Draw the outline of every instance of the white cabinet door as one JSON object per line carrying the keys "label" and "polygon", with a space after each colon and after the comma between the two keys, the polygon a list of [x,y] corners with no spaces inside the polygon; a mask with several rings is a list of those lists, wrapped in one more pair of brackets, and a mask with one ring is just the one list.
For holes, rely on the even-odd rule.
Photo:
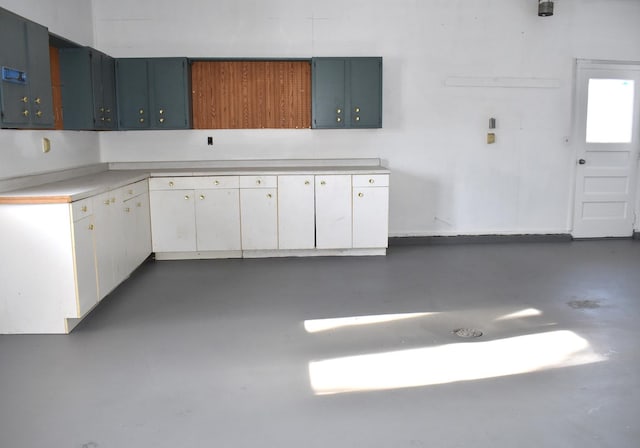
{"label": "white cabinet door", "polygon": [[147,192],[127,200],[123,204],[123,210],[125,222],[122,235],[126,243],[125,246],[124,275],[127,276],[137,268],[148,256],[151,252],[151,236],[149,206],[149,196]]}
{"label": "white cabinet door", "polygon": [[352,218],[351,175],[323,175],[315,177],[316,215],[316,248],[321,249],[352,248]]}
{"label": "white cabinet door", "polygon": [[150,192],[151,225],[152,233],[152,246],[154,252],[191,252],[196,251],[196,230],[195,217],[194,190],[159,190]]}
{"label": "white cabinet door", "polygon": [[204,189],[195,191],[196,203],[195,207],[197,238],[197,250],[202,251],[232,251],[241,249],[239,189],[226,189]]}
{"label": "white cabinet door", "polygon": [[119,241],[117,239],[122,238],[115,229],[117,222],[117,217],[120,213],[114,192],[107,192],[94,197],[93,205],[94,213],[95,232],[96,258],[98,277],[98,287],[100,299],[104,298],[107,294],[113,290],[117,284],[116,279],[116,265],[115,261],[117,257]]}
{"label": "white cabinet door", "polygon": [[289,175],[285,176],[278,176],[278,249],[313,249],[315,245],[315,188],[313,175]]}
{"label": "white cabinet door", "polygon": [[388,203],[389,191],[388,187],[354,187],[353,192],[353,248],[386,248],[388,245]]}
{"label": "white cabinet door", "polygon": [[98,289],[96,263],[96,257],[94,243],[94,220],[93,216],[89,216],[73,223],[73,242],[74,264],[77,294],[77,316],[72,317],[83,317],[98,301]]}
{"label": "white cabinet door", "polygon": [[277,200],[277,188],[240,188],[241,220],[241,238],[243,250],[259,250],[278,249]]}

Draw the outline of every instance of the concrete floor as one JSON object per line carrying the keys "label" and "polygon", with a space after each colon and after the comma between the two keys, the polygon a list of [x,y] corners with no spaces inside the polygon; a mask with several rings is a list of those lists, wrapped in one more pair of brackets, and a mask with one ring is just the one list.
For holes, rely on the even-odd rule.
{"label": "concrete floor", "polygon": [[[8,448],[46,448],[335,447],[582,447],[639,447],[640,433],[640,242],[628,240],[537,244],[489,244],[391,248],[387,257],[148,262],[110,296],[69,336],[0,335],[0,446]],[[463,340],[451,332],[460,327],[483,331],[481,338]],[[329,320],[355,316],[386,317],[387,322]],[[323,325],[339,327],[310,333]]]}

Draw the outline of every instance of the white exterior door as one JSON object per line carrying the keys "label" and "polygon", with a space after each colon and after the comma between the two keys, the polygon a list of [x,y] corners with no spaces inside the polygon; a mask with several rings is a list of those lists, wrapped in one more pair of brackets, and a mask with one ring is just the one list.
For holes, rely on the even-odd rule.
{"label": "white exterior door", "polygon": [[339,249],[352,247],[352,220],[351,175],[324,175],[315,177],[316,185],[316,248],[321,249]]}
{"label": "white exterior door", "polygon": [[314,175],[288,175],[278,177],[278,232],[280,249],[313,249],[315,245],[315,218]]}
{"label": "white exterior door", "polygon": [[640,65],[620,64],[586,61],[578,61],[576,96],[577,105],[574,141],[577,145],[575,194],[572,236],[579,238],[602,237],[626,237],[632,235],[635,217],[639,147],[640,143]]}

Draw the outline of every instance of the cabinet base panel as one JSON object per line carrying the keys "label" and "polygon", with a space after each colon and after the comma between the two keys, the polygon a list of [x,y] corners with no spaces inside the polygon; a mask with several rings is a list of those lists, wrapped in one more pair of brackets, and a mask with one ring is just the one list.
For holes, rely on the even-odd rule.
{"label": "cabinet base panel", "polygon": [[386,248],[372,248],[368,249],[311,249],[289,250],[256,250],[234,251],[211,251],[189,252],[155,252],[155,260],[209,259],[244,258],[267,258],[290,257],[329,256],[382,256],[386,255]]}
{"label": "cabinet base panel", "polygon": [[171,260],[194,259],[214,259],[237,258],[242,258],[243,254],[242,251],[199,251],[195,252],[155,252],[155,260]]}

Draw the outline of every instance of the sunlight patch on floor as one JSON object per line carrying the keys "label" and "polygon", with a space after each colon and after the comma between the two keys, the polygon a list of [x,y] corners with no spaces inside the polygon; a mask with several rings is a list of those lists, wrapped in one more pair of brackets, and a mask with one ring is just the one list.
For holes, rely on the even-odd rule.
{"label": "sunlight patch on floor", "polygon": [[309,333],[314,333],[348,327],[358,326],[398,321],[439,314],[436,312],[422,312],[420,313],[411,313],[389,314],[333,318],[318,319],[308,320],[304,321],[304,328]]}
{"label": "sunlight patch on floor", "polygon": [[510,320],[514,319],[531,317],[542,316],[542,311],[534,308],[527,308],[529,309],[524,309],[520,311],[504,315],[496,318],[495,321],[499,321]]}
{"label": "sunlight patch on floor", "polygon": [[562,330],[550,332],[520,336],[483,342],[469,342],[422,348],[336,358],[308,363],[311,386],[316,395],[322,395],[364,391],[384,390],[433,385],[500,377],[550,369],[600,362],[607,359],[593,351],[588,341],[571,331]]}

